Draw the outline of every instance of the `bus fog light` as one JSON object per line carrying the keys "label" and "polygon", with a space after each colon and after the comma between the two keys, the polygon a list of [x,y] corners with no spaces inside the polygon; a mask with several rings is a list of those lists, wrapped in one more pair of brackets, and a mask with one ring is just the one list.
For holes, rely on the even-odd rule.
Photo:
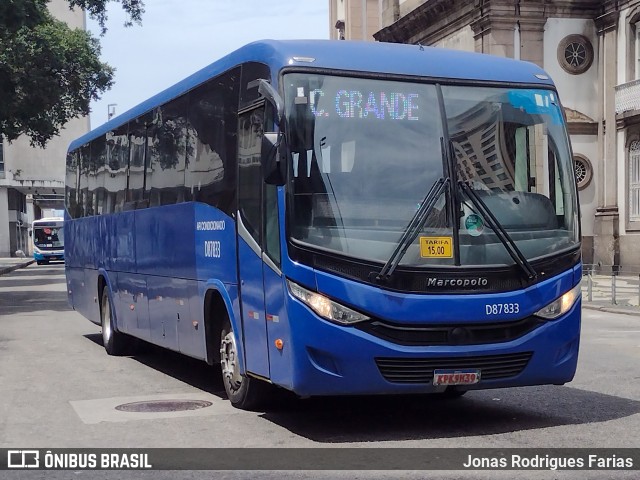
{"label": "bus fog light", "polygon": [[581,294],[580,284],[577,285],[566,293],[535,313],[535,315],[549,320],[552,320],[557,318],[569,311]]}
{"label": "bus fog light", "polygon": [[371,319],[369,317],[331,300],[323,295],[309,290],[287,279],[290,292],[296,298],[301,301],[313,310],[317,314],[323,318],[342,324],[347,325]]}

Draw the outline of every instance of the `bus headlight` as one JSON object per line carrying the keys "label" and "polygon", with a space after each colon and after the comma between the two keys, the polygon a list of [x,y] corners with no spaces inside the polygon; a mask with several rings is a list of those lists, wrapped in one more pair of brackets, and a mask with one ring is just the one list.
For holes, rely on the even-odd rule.
{"label": "bus headlight", "polygon": [[575,303],[581,294],[581,288],[579,284],[537,312],[536,311],[535,315],[549,320],[553,320],[566,313]]}
{"label": "bus headlight", "polygon": [[292,295],[312,309],[317,314],[325,319],[345,325],[349,325],[355,323],[365,321],[371,318],[331,300],[325,296],[307,289],[287,279],[288,286]]}

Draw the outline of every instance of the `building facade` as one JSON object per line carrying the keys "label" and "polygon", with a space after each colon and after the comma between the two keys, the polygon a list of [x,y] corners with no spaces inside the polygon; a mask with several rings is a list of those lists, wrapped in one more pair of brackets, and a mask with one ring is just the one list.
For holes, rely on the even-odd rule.
{"label": "building facade", "polygon": [[510,57],[535,63],[545,69],[556,83],[565,111],[572,143],[581,204],[584,263],[597,265],[602,271],[617,270],[640,272],[640,0],[460,0],[378,0],[382,28],[373,35],[377,41],[409,43],[465,50]]}
{"label": "building facade", "polygon": [[[70,141],[89,131],[89,118],[77,118],[68,123],[57,137],[50,140],[45,149],[31,147],[29,137],[21,137],[10,143],[0,137],[0,257],[14,256],[19,249],[27,254],[29,248],[28,229],[32,220],[43,216],[43,210],[48,211],[53,208],[63,208],[66,151]],[[49,4],[50,11],[57,18],[64,21],[73,28],[86,28],[85,13],[79,10],[71,11],[66,0],[52,0]]]}
{"label": "building facade", "polygon": [[380,0],[329,0],[329,4],[330,38],[337,40],[355,40],[374,41],[373,35],[384,26],[382,15],[382,4]]}

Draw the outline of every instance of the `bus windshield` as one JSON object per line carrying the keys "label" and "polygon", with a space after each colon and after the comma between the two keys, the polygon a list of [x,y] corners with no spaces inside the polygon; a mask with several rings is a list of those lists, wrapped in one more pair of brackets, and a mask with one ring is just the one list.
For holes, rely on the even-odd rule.
{"label": "bus windshield", "polygon": [[58,226],[42,225],[34,225],[33,230],[33,240],[35,246],[41,249],[59,249],[64,247],[64,230],[62,225]]}
{"label": "bus windshield", "polygon": [[579,246],[577,196],[569,147],[562,112],[557,96],[552,90],[467,86],[441,86],[423,83],[293,73],[284,76],[288,139],[292,161],[287,189],[290,238],[309,247],[376,262],[387,262],[426,196],[437,180],[448,177],[448,186],[430,208],[417,237],[402,256],[399,264],[413,267],[441,265],[509,265],[515,263],[491,219],[478,208],[482,204],[528,261]]}

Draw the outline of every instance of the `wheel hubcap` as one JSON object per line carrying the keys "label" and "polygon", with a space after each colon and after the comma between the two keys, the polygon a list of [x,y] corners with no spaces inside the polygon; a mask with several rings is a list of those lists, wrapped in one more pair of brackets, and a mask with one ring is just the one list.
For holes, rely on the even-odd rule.
{"label": "wheel hubcap", "polygon": [[102,331],[103,338],[103,342],[105,345],[108,344],[112,334],[110,314],[110,306],[106,298],[106,302],[103,308]]}
{"label": "wheel hubcap", "polygon": [[221,367],[224,381],[231,391],[236,391],[241,387],[242,381],[237,360],[237,350],[234,336],[232,332],[229,332],[222,338],[220,351],[221,357]]}

